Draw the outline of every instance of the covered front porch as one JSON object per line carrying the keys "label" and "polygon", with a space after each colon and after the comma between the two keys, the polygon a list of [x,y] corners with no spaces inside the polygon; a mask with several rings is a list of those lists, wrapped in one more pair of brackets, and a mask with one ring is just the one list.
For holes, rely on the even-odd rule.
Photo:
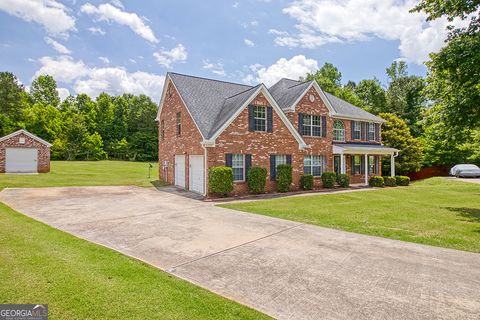
{"label": "covered front porch", "polygon": [[[389,155],[391,160],[391,176],[395,176],[395,158],[398,154],[398,149],[388,147],[378,144],[337,144],[333,144],[334,166],[335,172],[344,174],[348,173],[353,177],[358,176],[362,176],[361,184],[368,185],[369,175],[381,175],[381,162],[380,157]],[[347,157],[350,161],[348,163]],[[350,167],[347,163],[351,164]]]}

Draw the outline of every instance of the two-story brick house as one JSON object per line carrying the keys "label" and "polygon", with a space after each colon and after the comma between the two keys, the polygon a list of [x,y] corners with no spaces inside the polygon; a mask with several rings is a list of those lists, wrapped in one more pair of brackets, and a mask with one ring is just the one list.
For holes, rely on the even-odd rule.
{"label": "two-story brick house", "polygon": [[225,165],[233,168],[235,184],[234,192],[238,194],[247,193],[246,174],[251,166],[260,166],[268,169],[267,192],[276,189],[276,167],[283,163],[291,163],[293,170],[292,190],[298,190],[301,175],[307,173],[314,174],[316,187],[321,185],[320,175],[327,170],[350,174],[352,183],[367,183],[369,176],[381,174],[381,155],[390,155],[393,163],[398,150],[382,146],[380,131],[384,120],[323,91],[315,81],[300,82],[284,78],[268,89],[264,84],[251,86],[172,73],[167,73],[157,118],[159,129],[159,154],[160,178],[179,187],[206,195],[208,182],[208,169],[214,166]]}

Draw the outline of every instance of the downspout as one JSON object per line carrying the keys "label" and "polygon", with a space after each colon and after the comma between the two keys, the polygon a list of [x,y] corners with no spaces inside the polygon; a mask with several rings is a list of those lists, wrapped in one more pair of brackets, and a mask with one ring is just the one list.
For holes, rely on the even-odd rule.
{"label": "downspout", "polygon": [[206,146],[202,144],[202,148],[204,149],[204,191],[203,196],[207,197],[207,190],[208,184],[207,180],[208,176],[207,174],[208,170],[208,162],[207,155],[208,157],[207,147],[204,147]]}

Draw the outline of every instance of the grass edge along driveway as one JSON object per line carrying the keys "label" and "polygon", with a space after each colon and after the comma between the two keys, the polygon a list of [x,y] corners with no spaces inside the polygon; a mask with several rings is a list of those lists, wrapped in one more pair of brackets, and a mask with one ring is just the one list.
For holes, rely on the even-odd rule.
{"label": "grass edge along driveway", "polygon": [[475,252],[480,252],[480,185],[445,179],[438,177],[412,183],[409,187],[386,188],[372,191],[284,198],[238,203],[224,204],[219,206],[247,212],[259,214],[358,233],[442,247]]}
{"label": "grass edge along driveway", "polygon": [[53,319],[116,319],[120,318],[137,319],[260,319],[268,317],[259,312],[224,298],[187,282],[174,277],[149,265],[106,248],[75,237],[23,215],[0,203],[0,272],[2,280],[0,284],[0,303],[47,303],[49,307],[49,316]]}

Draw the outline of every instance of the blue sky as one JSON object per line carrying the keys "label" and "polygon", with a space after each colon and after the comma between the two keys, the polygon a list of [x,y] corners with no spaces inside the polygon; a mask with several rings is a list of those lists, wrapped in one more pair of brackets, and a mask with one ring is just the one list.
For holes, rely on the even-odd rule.
{"label": "blue sky", "polygon": [[331,62],[339,68],[343,76],[343,81],[377,78],[386,83],[385,69],[395,58],[408,61],[410,73],[425,75],[424,63],[430,51],[437,51],[443,44],[446,22],[442,20],[426,23],[424,15],[407,13],[416,1],[380,0],[363,1],[359,0],[240,0],[182,1],[178,0],[144,1],[0,0],[0,70],[14,72],[27,87],[33,78],[41,74],[51,74],[56,78],[62,96],[83,92],[96,96],[103,90],[117,95],[124,92],[145,93],[158,102],[166,72],[171,71],[237,82],[254,84],[261,82],[271,85],[282,77],[297,78],[307,72],[312,72],[326,62]]}

